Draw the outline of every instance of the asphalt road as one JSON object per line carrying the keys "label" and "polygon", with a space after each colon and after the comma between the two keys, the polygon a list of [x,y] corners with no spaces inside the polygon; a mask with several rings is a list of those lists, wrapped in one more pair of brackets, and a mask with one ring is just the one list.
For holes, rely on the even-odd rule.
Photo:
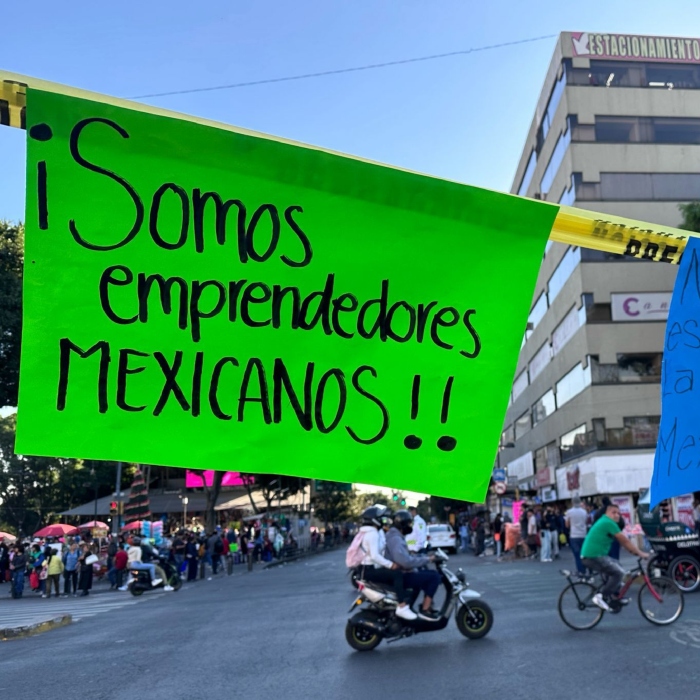
{"label": "asphalt road", "polygon": [[475,642],[463,638],[452,621],[445,630],[379,646],[373,653],[352,652],[344,638],[344,627],[353,592],[345,575],[344,552],[336,551],[284,566],[200,582],[171,595],[152,596],[152,600],[105,611],[40,636],[4,643],[0,649],[0,694],[20,700],[46,694],[61,698],[77,694],[90,700],[195,699],[220,696],[255,700],[392,698],[534,698],[556,694],[569,700],[665,696],[694,697],[700,687],[700,593],[686,596],[686,609],[680,621],[669,628],[657,628],[642,618],[634,602],[618,616],[607,616],[592,632],[572,632],[559,621],[555,602],[564,582],[557,570],[568,561],[545,564],[537,562],[497,563],[494,558],[453,557],[449,565],[463,566],[474,589],[482,593],[495,611],[495,625],[487,638]]}

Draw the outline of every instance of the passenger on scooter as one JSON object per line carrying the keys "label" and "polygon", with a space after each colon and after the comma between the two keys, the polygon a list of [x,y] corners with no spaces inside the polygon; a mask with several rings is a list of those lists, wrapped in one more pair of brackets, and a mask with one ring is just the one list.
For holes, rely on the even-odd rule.
{"label": "passenger on scooter", "polygon": [[[148,570],[150,577],[153,588],[163,582],[163,578],[156,578],[156,568],[154,564],[150,563],[143,563],[142,558],[141,539],[137,537],[132,539],[132,544],[129,548],[128,553],[128,570]],[[120,587],[119,590],[126,591],[131,581]]]}
{"label": "passenger on scooter", "polygon": [[406,510],[398,510],[393,517],[393,523],[386,536],[386,557],[400,567],[404,572],[403,582],[405,587],[425,592],[421,610],[417,615],[421,618],[427,620],[436,620],[440,615],[431,609],[432,600],[441,582],[439,573],[433,570],[417,571],[415,570],[434,561],[434,556],[412,556],[409,551],[404,537],[413,531],[413,520],[411,514]]}
{"label": "passenger on scooter", "polygon": [[363,534],[361,545],[365,555],[360,566],[359,577],[364,580],[392,586],[396,592],[398,603],[395,615],[406,620],[415,620],[417,616],[407,603],[408,597],[405,592],[403,581],[404,575],[398,566],[384,557],[381,550],[382,530],[391,523],[391,513],[387,507],[382,505],[375,505],[366,509],[362,515],[362,525],[359,532]]}

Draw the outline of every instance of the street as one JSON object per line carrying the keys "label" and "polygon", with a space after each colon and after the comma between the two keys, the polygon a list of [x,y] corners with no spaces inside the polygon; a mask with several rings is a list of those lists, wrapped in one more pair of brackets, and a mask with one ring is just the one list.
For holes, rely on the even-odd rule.
{"label": "street", "polygon": [[[353,593],[345,573],[344,551],[338,550],[290,564],[249,574],[240,567],[233,576],[198,582],[172,594],[145,595],[138,599],[119,593],[95,595],[95,600],[129,603],[82,617],[72,625],[37,636],[4,643],[0,665],[0,691],[20,700],[37,697],[37,685],[31,681],[41,669],[50,669],[50,686],[60,698],[72,687],[91,700],[121,700],[142,695],[151,698],[198,698],[222,691],[232,698],[330,698],[443,696],[450,699],[464,693],[477,698],[532,698],[555,692],[568,698],[608,698],[658,693],[695,694],[700,678],[700,595],[688,595],[682,620],[667,628],[652,626],[639,615],[634,586],[632,603],[618,616],[606,615],[601,624],[590,632],[572,632],[561,623],[556,612],[557,597],[564,584],[558,568],[569,565],[570,554],[564,551],[561,562],[497,562],[494,557],[452,556],[450,565],[464,567],[473,588],[482,593],[495,611],[495,624],[489,636],[479,641],[464,640],[452,621],[445,630],[379,646],[373,653],[353,653],[344,640],[344,627]],[[16,601],[1,600],[0,610],[4,619]],[[43,601],[44,605],[63,610],[64,601]]]}

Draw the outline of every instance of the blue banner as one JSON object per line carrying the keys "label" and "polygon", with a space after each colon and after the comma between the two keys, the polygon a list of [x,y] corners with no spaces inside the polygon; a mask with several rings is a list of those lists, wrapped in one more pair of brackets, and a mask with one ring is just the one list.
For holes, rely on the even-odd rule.
{"label": "blue banner", "polygon": [[672,297],[666,330],[662,368],[661,401],[661,420],[651,485],[650,507],[654,507],[662,500],[700,489],[700,439],[699,398],[695,385],[696,375],[700,382],[700,240],[691,237],[682,257]]}

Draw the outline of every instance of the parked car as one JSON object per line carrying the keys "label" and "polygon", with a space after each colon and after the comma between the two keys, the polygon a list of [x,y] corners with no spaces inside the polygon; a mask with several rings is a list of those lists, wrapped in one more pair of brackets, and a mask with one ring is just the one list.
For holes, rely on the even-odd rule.
{"label": "parked car", "polygon": [[454,529],[448,524],[427,525],[427,546],[434,548],[441,548],[452,553],[456,553],[458,548],[456,536]]}

